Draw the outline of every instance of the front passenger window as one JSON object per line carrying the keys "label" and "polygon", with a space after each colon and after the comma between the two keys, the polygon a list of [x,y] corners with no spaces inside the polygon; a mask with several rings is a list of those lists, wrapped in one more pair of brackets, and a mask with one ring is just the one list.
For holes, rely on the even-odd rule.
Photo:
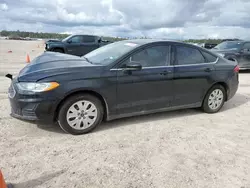
{"label": "front passenger window", "polygon": [[80,36],[76,36],[71,38],[71,43],[81,43],[82,37]]}
{"label": "front passenger window", "polygon": [[166,45],[162,46],[159,45],[159,46],[150,47],[140,51],[136,53],[130,57],[130,61],[129,63],[133,62],[137,62],[141,64],[143,68],[144,67],[149,67],[162,66],[166,66],[168,62],[170,53],[170,46]]}

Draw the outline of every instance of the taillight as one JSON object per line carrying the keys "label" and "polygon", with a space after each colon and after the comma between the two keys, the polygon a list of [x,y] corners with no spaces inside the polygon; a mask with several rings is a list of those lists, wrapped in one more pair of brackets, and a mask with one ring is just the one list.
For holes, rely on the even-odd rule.
{"label": "taillight", "polygon": [[236,73],[239,73],[240,68],[239,67],[237,64],[234,69],[235,74]]}

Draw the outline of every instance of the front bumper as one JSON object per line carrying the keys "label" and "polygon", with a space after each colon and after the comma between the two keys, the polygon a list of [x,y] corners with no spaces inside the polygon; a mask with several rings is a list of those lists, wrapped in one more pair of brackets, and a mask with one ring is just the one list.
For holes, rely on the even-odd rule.
{"label": "front bumper", "polygon": [[11,85],[9,89],[9,100],[11,107],[11,114],[10,114],[12,117],[24,120],[33,121],[40,121],[53,122],[54,120],[55,112],[57,104],[56,100],[47,97],[45,93],[44,97],[43,94],[30,94],[20,93],[16,87],[12,84]]}

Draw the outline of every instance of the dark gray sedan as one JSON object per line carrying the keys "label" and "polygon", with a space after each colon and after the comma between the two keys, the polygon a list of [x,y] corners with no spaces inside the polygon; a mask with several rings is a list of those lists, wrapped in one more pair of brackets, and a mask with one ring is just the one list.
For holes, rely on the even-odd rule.
{"label": "dark gray sedan", "polygon": [[238,76],[239,68],[236,62],[230,61],[203,48],[196,46],[179,42],[159,40],[129,40],[117,42],[104,46],[93,51],[82,57],[52,52],[47,52],[35,59],[22,70],[16,78],[14,78],[9,89],[9,97],[12,111],[11,115],[17,118],[29,120],[43,120],[58,121],[61,128],[65,131],[72,134],[81,134],[89,132],[104,120],[110,120],[119,118],[165,111],[188,108],[196,108],[200,107],[205,113],[216,113],[221,109],[225,101],[230,100],[235,94],[238,88]]}

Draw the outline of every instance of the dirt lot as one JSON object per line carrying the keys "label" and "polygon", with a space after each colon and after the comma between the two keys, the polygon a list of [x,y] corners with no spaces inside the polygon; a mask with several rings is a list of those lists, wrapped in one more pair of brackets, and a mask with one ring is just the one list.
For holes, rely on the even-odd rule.
{"label": "dirt lot", "polygon": [[[7,181],[15,183],[17,188],[41,188],[50,187],[56,188],[111,187],[131,188],[136,187],[165,187],[188,188],[201,187],[250,188],[250,73],[240,73],[240,87],[237,94],[231,101],[227,102],[221,112],[213,115],[205,114],[197,110],[186,110],[118,120],[103,124],[92,133],[80,136],[73,136],[62,132],[59,127],[51,125],[39,125],[14,119],[9,116],[10,110],[7,95],[7,89],[10,83],[9,79],[2,77],[8,72],[16,74],[25,64],[26,52],[30,55],[31,59],[43,52],[44,47],[41,42],[23,41],[10,41],[0,40],[0,166]],[[11,49],[13,53],[6,53]]]}

